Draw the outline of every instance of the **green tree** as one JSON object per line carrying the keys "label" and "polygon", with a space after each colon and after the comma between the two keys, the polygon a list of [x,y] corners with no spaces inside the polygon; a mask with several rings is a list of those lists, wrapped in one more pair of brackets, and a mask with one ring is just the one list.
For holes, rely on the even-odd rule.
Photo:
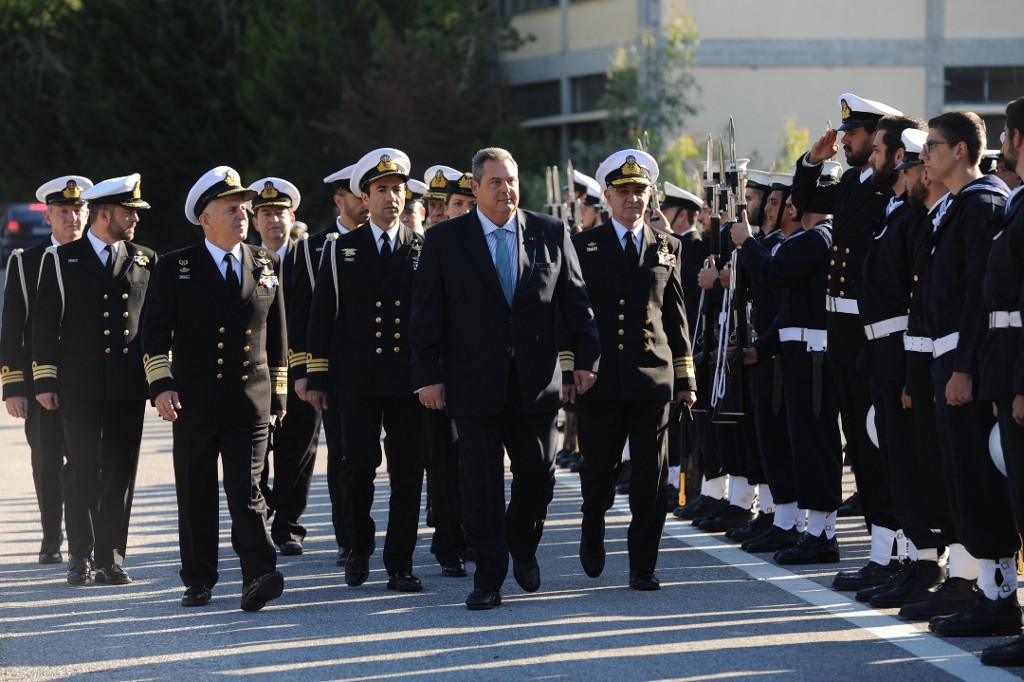
{"label": "green tree", "polygon": [[777,172],[786,172],[809,148],[809,129],[805,127],[797,127],[795,116],[785,119],[783,133],[778,139],[779,153],[774,162],[774,167]]}

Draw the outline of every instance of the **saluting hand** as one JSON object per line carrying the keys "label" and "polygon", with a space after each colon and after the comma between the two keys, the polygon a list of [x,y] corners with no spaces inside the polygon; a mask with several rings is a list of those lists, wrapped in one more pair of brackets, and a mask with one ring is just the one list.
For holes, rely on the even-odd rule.
{"label": "saluting hand", "polygon": [[176,391],[164,391],[157,396],[154,402],[159,414],[163,419],[173,422],[178,418],[178,412],[181,408],[179,397]]}
{"label": "saluting hand", "polygon": [[807,158],[808,162],[812,164],[817,164],[836,155],[840,151],[837,143],[838,135],[838,131],[834,130],[828,130],[814,144],[808,153]]}

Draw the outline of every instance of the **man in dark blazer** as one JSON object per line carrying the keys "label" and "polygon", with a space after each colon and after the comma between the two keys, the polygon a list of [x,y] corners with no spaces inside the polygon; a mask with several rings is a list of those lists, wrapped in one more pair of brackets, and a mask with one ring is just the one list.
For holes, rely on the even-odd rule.
{"label": "man in dark blazer", "polygon": [[156,271],[144,326],[144,358],[150,396],[161,417],[173,423],[173,457],[179,516],[180,576],[187,588],[181,602],[185,607],[205,606],[218,579],[219,507],[217,458],[222,457],[224,489],[232,522],[231,543],[242,564],[242,610],[256,611],[282,594],[284,578],[276,569],[276,552],[266,527],[266,504],[259,487],[271,420],[278,422],[286,416],[287,376],[285,313],[278,255],[243,243],[248,231],[246,204],[256,194],[242,184],[235,170],[221,165],[205,173],[190,190],[184,212],[189,221],[204,228],[205,241],[167,254]]}
{"label": "man in dark blazer", "polygon": [[375,525],[371,516],[375,473],[382,460],[380,437],[382,424],[387,436],[387,465],[391,489],[388,526],[382,559],[389,576],[386,588],[406,592],[422,591],[421,582],[412,572],[423,480],[423,409],[414,395],[410,374],[407,328],[415,272],[423,245],[420,237],[400,223],[410,165],[408,157],[397,149],[381,148],[364,155],[357,164],[351,180],[351,191],[360,193],[369,210],[369,222],[364,228],[328,242],[314,292],[307,333],[307,398],[315,407],[339,410],[345,455],[341,465],[343,514],[352,548],[345,566],[345,580],[350,587],[362,584],[369,577],[369,557],[374,548]]}
{"label": "man in dark blazer", "polygon": [[6,272],[4,304],[0,329],[0,381],[7,411],[13,417],[25,420],[25,431],[30,450],[33,476],[43,533],[38,559],[40,564],[57,564],[62,562],[63,488],[61,478],[63,463],[63,428],[58,411],[46,410],[36,401],[31,369],[31,314],[34,308],[39,269],[44,252],[49,246],[58,246],[80,238],[88,218],[88,205],[80,194],[94,185],[91,181],[81,176],[62,176],[49,181],[37,189],[36,199],[46,205],[45,218],[51,229],[51,234],[44,242],[24,250],[15,248],[9,259]]}
{"label": "man in dark blazer", "polygon": [[[307,506],[321,429],[321,413],[299,397],[295,391],[295,373],[289,370],[288,418],[271,431],[268,451],[273,453],[273,489],[269,485],[269,466],[265,464],[261,480],[261,489],[267,501],[268,513],[272,513],[271,538],[283,555],[302,555],[306,528],[298,522]],[[295,281],[306,276],[304,265],[297,260],[298,244],[307,241],[308,233],[303,233],[298,243],[291,240],[290,235],[302,197],[296,186],[287,180],[276,177],[264,177],[249,186],[257,195],[252,201],[253,225],[261,238],[260,247],[277,254],[281,261],[281,284],[284,294],[286,316],[293,314],[291,306],[295,300]]]}
{"label": "man in dark blazer", "polygon": [[[459,434],[464,521],[468,542],[476,552],[475,588],[465,602],[470,610],[490,609],[501,604],[500,588],[507,574],[510,553],[517,582],[529,593],[540,587],[540,573],[535,554],[554,487],[555,420],[560,399],[586,393],[596,378],[600,349],[593,313],[565,225],[550,217],[518,209],[519,191],[518,166],[504,149],[489,148],[479,151],[473,158],[473,188],[478,201],[477,210],[430,228],[419,267],[409,332],[412,355],[413,384],[423,405],[454,416]],[[562,386],[556,320],[561,316],[575,360],[572,383]],[[513,475],[511,498],[506,511],[504,493],[504,450],[510,458]]]}
{"label": "man in dark blazer", "polygon": [[[41,267],[33,323],[33,374],[37,401],[48,410],[59,410],[64,428],[66,462],[63,473],[66,518],[69,546],[68,583],[77,587],[89,583],[94,566],[96,583],[118,585],[132,582],[123,568],[145,410],[146,390],[139,333],[150,277],[157,260],[156,252],[132,243],[140,211],[150,207],[141,197],[139,174],[105,180],[81,195],[93,205],[86,237],[46,251]],[[95,564],[89,564],[94,551]]]}
{"label": "man in dark blazer", "polygon": [[584,458],[579,472],[583,497],[580,559],[587,576],[599,577],[605,565],[604,515],[614,502],[616,484],[627,439],[630,446],[631,474],[629,496],[632,518],[628,533],[629,587],[644,591],[660,589],[654,571],[664,523],[668,480],[667,426],[670,401],[675,399],[692,406],[696,398],[696,383],[688,332],[681,275],[682,247],[678,239],[646,227],[643,218],[659,174],[655,159],[641,150],[626,149],[609,156],[595,173],[612,213],[611,220],[589,231],[574,236],[572,240],[595,311],[601,343],[602,370],[592,389],[578,401],[580,449]]}

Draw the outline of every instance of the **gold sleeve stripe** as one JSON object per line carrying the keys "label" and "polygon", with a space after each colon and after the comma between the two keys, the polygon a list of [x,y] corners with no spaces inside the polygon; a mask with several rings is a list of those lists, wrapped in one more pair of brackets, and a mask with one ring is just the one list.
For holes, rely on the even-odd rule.
{"label": "gold sleeve stripe", "polygon": [[20,370],[12,370],[7,366],[3,366],[0,370],[0,385],[6,385],[10,383],[23,382],[24,380],[24,372]]}
{"label": "gold sleeve stripe", "polygon": [[559,356],[559,360],[562,371],[569,372],[574,370],[575,363],[574,354],[572,351],[560,351]]}
{"label": "gold sleeve stripe", "polygon": [[33,376],[34,380],[47,379],[57,379],[57,365],[40,365],[34,362],[33,363]]}
{"label": "gold sleeve stripe", "polygon": [[309,357],[306,364],[307,368],[307,373],[326,372],[328,371],[329,360],[325,358],[315,358]]}
{"label": "gold sleeve stripe", "polygon": [[168,355],[162,355],[152,356],[145,355],[143,359],[148,383],[152,384],[159,380],[172,377],[170,366],[170,359]]}
{"label": "gold sleeve stripe", "polygon": [[291,368],[304,366],[307,361],[307,353],[298,353],[291,349],[288,350],[288,363]]}
{"label": "gold sleeve stripe", "polygon": [[274,387],[274,393],[279,394],[286,394],[288,387],[288,367],[271,367],[270,370],[272,380]]}
{"label": "gold sleeve stripe", "polygon": [[676,378],[695,378],[695,372],[693,360],[691,356],[686,356],[682,357],[674,358],[673,362]]}

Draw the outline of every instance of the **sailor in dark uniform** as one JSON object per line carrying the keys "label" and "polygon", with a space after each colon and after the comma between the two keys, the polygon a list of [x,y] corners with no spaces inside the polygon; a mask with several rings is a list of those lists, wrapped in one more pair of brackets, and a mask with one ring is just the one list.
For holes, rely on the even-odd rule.
{"label": "sailor in dark uniform", "polygon": [[[141,210],[151,207],[141,198],[139,174],[105,180],[81,195],[92,204],[90,228],[84,238],[48,249],[42,263],[33,319],[33,372],[37,400],[48,410],[60,409],[65,438],[64,496],[69,545],[68,583],[77,586],[88,584],[94,567],[97,584],[123,585],[132,581],[123,568],[147,396],[139,332],[151,274],[158,258],[153,250],[132,243]],[[95,552],[94,564],[88,559]]]}
{"label": "sailor in dark uniform", "polygon": [[64,498],[61,477],[63,462],[63,428],[59,412],[47,410],[36,401],[31,364],[31,314],[34,308],[39,269],[45,250],[51,246],[58,246],[80,238],[88,218],[88,206],[81,193],[94,185],[91,181],[81,176],[61,176],[41,185],[36,192],[37,201],[46,204],[45,218],[52,231],[45,241],[31,248],[13,250],[7,264],[2,322],[0,326],[0,381],[7,411],[13,417],[25,420],[25,433],[30,448],[32,472],[43,532],[38,558],[40,564],[56,564],[64,561],[61,552]]}
{"label": "sailor in dark uniform", "polygon": [[448,195],[447,189],[450,181],[457,182],[462,175],[462,172],[445,165],[433,165],[426,170],[424,177],[424,182],[429,189],[424,195],[429,223],[428,228],[440,223],[449,218],[446,211]]}

